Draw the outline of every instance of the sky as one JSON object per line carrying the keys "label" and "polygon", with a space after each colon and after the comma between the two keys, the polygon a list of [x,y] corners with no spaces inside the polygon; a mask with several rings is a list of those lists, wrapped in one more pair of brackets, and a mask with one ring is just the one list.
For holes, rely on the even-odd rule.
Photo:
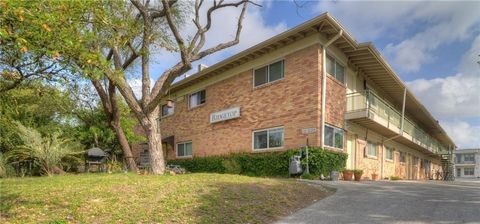
{"label": "sky", "polygon": [[[250,5],[245,17],[239,45],[210,56],[199,62],[208,65],[212,65],[230,56],[319,15],[327,11],[341,23],[358,42],[372,42],[411,90],[434,116],[453,139],[459,148],[480,148],[480,1],[461,2],[433,1],[424,2],[418,1],[379,1],[375,2],[359,1],[259,1],[260,7]],[[236,23],[240,9],[228,8],[213,15],[213,28],[207,35],[206,47],[234,38]],[[155,56],[151,68],[156,75],[160,73],[179,60],[179,55],[160,51]],[[192,24],[187,23],[181,32],[190,34],[194,28]],[[135,89],[135,81],[139,85],[139,80],[131,79],[132,85]]]}

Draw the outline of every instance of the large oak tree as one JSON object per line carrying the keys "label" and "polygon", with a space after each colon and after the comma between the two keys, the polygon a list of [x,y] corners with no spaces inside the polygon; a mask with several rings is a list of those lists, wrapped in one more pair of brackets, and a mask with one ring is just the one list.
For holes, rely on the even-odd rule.
{"label": "large oak tree", "polygon": [[[248,0],[224,1],[209,1],[197,0],[193,3],[173,0],[152,1],[148,0],[112,1],[85,2],[73,1],[44,1],[26,2],[27,8],[15,7],[15,1],[7,1],[2,7],[14,9],[9,11],[11,16],[2,22],[14,20],[18,26],[23,26],[28,22],[30,27],[26,27],[19,36],[17,27],[10,27],[0,30],[0,37],[8,37],[2,43],[6,42],[21,55],[46,55],[58,61],[60,65],[68,65],[70,69],[79,71],[91,80],[101,99],[105,111],[111,119],[112,128],[121,134],[115,121],[118,120],[115,108],[116,90],[120,93],[144,130],[148,141],[152,172],[161,175],[165,169],[165,159],[161,142],[162,136],[158,126],[159,108],[160,101],[165,97],[175,79],[189,71],[193,63],[209,55],[238,44],[244,18],[248,4],[253,3]],[[208,32],[213,26],[213,15],[219,11],[228,8],[238,8],[237,23],[232,29],[236,30],[235,35],[230,41],[217,43],[210,47],[206,46]],[[153,55],[152,50],[156,48],[163,49],[179,56],[178,62],[160,74],[152,74],[150,70]],[[128,80],[128,73],[136,73],[142,79],[141,96],[136,96]],[[196,30],[192,33],[182,32],[182,27],[191,22]],[[26,21],[33,14],[38,14],[35,21]],[[134,64],[139,61],[140,69],[135,69]],[[101,85],[101,79],[106,80],[105,85]],[[151,77],[158,77],[152,84]],[[127,157],[129,157],[128,150],[123,150]]]}

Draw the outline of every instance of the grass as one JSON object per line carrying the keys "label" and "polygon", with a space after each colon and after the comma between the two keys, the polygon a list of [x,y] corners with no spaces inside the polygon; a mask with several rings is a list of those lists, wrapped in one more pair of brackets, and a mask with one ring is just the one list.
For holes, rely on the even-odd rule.
{"label": "grass", "polygon": [[0,180],[0,223],[264,223],[273,221],[313,202],[329,195],[330,191],[311,185],[293,180],[260,178],[221,174],[191,174],[172,176],[142,176],[134,174],[83,174],[48,177],[12,178]]}

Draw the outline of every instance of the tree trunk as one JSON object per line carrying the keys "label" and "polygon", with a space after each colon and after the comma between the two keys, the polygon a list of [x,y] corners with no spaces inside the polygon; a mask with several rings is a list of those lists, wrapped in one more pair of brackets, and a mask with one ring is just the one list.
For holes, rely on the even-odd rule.
{"label": "tree trunk", "polygon": [[115,132],[117,139],[119,142],[123,152],[123,156],[127,164],[127,166],[129,170],[134,172],[138,172],[138,168],[134,159],[133,156],[131,149],[125,134],[123,130],[120,125],[114,126],[116,125],[111,125],[111,127]]}
{"label": "tree trunk", "polygon": [[148,141],[151,168],[153,174],[164,174],[165,170],[165,161],[162,144],[161,143],[161,135],[159,131],[157,119],[158,119],[159,106],[148,116],[148,119],[143,119],[142,125],[146,133]]}

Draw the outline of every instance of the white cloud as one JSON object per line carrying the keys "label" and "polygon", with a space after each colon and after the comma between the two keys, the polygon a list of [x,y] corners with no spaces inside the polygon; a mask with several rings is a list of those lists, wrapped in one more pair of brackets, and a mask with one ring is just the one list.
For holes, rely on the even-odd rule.
{"label": "white cloud", "polygon": [[444,127],[446,132],[453,138],[459,149],[466,148],[480,148],[480,125],[474,126],[464,121],[458,120],[451,121],[443,121],[439,123]]}
{"label": "white cloud", "polygon": [[[464,40],[480,29],[480,2],[416,2],[412,1],[398,2],[362,2],[322,1],[317,6],[318,11],[329,11],[343,23],[361,41],[371,41],[386,37],[392,40],[383,51],[397,69],[408,72],[417,72],[424,63],[434,62],[436,57],[432,55],[433,51],[443,44]],[[415,33],[412,37],[405,37],[411,33]]]}
{"label": "white cloud", "polygon": [[471,125],[466,121],[474,119],[480,119],[480,65],[476,62],[480,60],[479,56],[480,52],[480,34],[473,42],[469,51],[465,53],[461,60],[458,74],[441,78],[437,78],[429,80],[423,79],[419,79],[406,83],[410,88],[420,99],[433,114],[440,117],[441,123],[449,134],[460,147],[476,147],[480,146],[480,126]]}
{"label": "white cloud", "polygon": [[[131,78],[127,80],[127,82],[131,87],[134,93],[136,98],[139,99],[142,97],[142,82],[141,78]],[[150,79],[151,84],[151,88],[153,88],[154,80],[152,79]]]}

